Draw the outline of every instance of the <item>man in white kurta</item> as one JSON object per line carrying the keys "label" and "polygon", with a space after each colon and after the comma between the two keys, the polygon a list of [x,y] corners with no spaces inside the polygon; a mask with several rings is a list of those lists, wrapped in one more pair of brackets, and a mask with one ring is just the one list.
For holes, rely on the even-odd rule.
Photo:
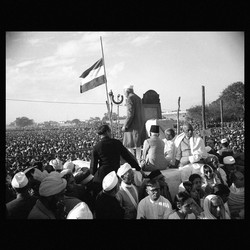
{"label": "man in white kurta", "polygon": [[116,196],[120,203],[120,204],[124,209],[125,210],[124,219],[136,219],[138,202],[139,202],[138,191],[136,186],[132,184],[132,183],[134,179],[134,173],[131,167],[128,163],[124,163],[126,164],[121,165],[117,172],[117,174],[121,179],[121,183],[120,188]]}
{"label": "man in white kurta", "polygon": [[165,145],[164,149],[164,153],[165,157],[168,161],[170,165],[175,165],[175,151],[174,142],[176,137],[175,136],[175,131],[171,128],[169,128],[164,131],[165,135],[166,138],[162,139]]}
{"label": "man in white kurta", "polygon": [[148,194],[148,196],[141,200],[139,203],[137,211],[137,219],[168,219],[168,217],[172,212],[172,207],[171,203],[167,199],[160,195],[160,186],[157,180],[150,180],[146,185],[146,190]]}
{"label": "man in white kurta", "polygon": [[176,153],[175,158],[177,162],[176,163],[176,164],[180,163],[179,166],[182,167],[186,165],[191,163],[192,164],[198,162],[202,159],[203,159],[207,158],[208,154],[205,148],[205,145],[203,139],[197,135],[194,134],[192,125],[188,123],[187,123],[183,125],[183,130],[184,132],[177,136],[175,140]]}
{"label": "man in white kurta", "polygon": [[189,177],[191,174],[196,173],[200,174],[200,166],[205,163],[201,161],[208,157],[208,154],[205,148],[205,145],[203,139],[197,135],[194,134],[192,125],[186,122],[183,126],[183,130],[184,132],[177,136],[175,140],[176,153],[175,156],[176,161],[175,162],[175,166],[178,167],[182,171],[181,176],[182,181],[186,181]]}

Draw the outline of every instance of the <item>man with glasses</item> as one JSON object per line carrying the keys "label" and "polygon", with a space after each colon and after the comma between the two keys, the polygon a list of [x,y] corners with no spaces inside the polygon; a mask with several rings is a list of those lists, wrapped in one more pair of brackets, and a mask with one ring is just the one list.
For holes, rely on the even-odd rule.
{"label": "man with glasses", "polygon": [[146,185],[146,191],[148,195],[148,196],[141,200],[138,205],[137,215],[137,219],[168,219],[168,217],[172,212],[172,206],[169,200],[160,195],[160,186],[158,181],[156,180],[149,180]]}

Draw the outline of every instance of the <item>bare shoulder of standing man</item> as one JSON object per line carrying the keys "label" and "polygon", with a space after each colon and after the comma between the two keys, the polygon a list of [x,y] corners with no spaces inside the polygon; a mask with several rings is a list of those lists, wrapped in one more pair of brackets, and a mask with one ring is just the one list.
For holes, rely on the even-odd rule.
{"label": "bare shoulder of standing man", "polygon": [[142,141],[142,136],[144,123],[142,105],[142,101],[140,97],[134,93],[133,86],[131,85],[126,85],[128,86],[124,86],[124,93],[126,98],[127,112],[127,117],[124,124],[122,128],[123,133],[124,132],[123,144],[134,156],[134,147],[136,150],[136,158],[138,162],[140,162]]}

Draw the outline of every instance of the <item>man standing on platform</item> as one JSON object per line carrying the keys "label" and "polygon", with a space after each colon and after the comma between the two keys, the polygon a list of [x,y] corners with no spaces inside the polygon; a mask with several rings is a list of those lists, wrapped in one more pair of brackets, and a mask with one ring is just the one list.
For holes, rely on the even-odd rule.
{"label": "man standing on platform", "polygon": [[134,93],[133,87],[134,86],[130,85],[128,86],[124,86],[124,93],[126,98],[127,113],[127,117],[124,124],[122,128],[123,133],[124,132],[123,144],[134,156],[134,147],[136,150],[136,158],[139,164],[140,160],[141,154],[141,148],[143,140],[142,141],[142,136],[144,124],[143,113],[142,105],[142,101],[140,97]]}

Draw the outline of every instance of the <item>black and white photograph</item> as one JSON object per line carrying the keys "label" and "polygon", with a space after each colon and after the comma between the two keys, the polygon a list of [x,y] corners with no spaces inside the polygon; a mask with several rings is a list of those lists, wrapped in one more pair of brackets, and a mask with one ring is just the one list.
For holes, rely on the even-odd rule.
{"label": "black and white photograph", "polygon": [[245,121],[245,31],[62,31],[24,31],[5,31],[5,211],[5,220],[41,220],[45,219],[64,220],[181,220],[245,220],[245,185],[244,181]]}

